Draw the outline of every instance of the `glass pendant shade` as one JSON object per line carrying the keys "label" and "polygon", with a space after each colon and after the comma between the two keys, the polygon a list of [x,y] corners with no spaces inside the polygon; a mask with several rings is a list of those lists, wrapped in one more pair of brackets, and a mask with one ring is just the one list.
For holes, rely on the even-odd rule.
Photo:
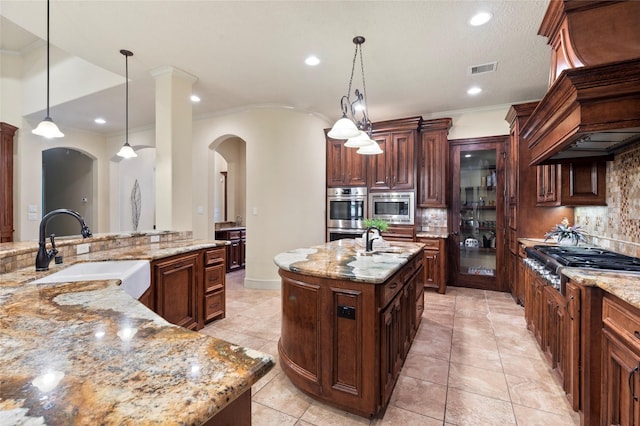
{"label": "glass pendant shade", "polygon": [[353,121],[348,118],[343,116],[342,118],[337,121],[327,135],[334,139],[348,139],[359,135],[360,131],[354,123]]}
{"label": "glass pendant shade", "polygon": [[48,115],[40,122],[36,128],[32,130],[32,133],[49,139],[52,138],[57,138],[64,137],[64,135],[53,121]]}
{"label": "glass pendant shade", "polygon": [[382,149],[380,147],[377,142],[373,141],[372,140],[373,143],[369,145],[361,147],[356,151],[358,154],[367,155],[375,155],[383,153]]}
{"label": "glass pendant shade", "polygon": [[369,136],[366,132],[360,130],[360,134],[358,136],[350,138],[345,142],[344,146],[351,148],[359,148],[371,145],[375,143]]}
{"label": "glass pendant shade", "polygon": [[137,155],[133,149],[129,144],[127,141],[122,147],[117,154],[117,155],[126,159],[137,157]]}

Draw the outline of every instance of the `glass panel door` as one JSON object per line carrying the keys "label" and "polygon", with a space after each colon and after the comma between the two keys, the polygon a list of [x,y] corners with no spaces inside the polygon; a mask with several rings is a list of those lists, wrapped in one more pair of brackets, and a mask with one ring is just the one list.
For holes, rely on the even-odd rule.
{"label": "glass panel door", "polygon": [[496,149],[474,151],[460,150],[460,242],[459,246],[460,254],[460,274],[496,277],[496,185],[497,181],[496,162]]}

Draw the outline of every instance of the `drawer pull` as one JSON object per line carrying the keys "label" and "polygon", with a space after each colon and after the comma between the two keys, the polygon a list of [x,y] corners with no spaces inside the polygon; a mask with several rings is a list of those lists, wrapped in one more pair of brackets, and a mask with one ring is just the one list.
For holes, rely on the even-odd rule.
{"label": "drawer pull", "polygon": [[638,396],[636,395],[635,394],[632,384],[632,379],[634,375],[638,370],[638,366],[637,366],[632,370],[630,372],[628,378],[628,386],[634,401],[638,401]]}
{"label": "drawer pull", "polygon": [[634,336],[639,339],[640,339],[640,331],[636,330],[634,332]]}
{"label": "drawer pull", "polygon": [[394,283],[389,285],[389,289],[395,289],[397,287],[397,283]]}

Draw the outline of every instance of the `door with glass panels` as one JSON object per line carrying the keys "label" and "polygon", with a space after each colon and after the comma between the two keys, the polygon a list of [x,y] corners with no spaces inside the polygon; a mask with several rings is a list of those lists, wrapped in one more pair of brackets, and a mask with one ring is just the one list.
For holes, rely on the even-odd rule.
{"label": "door with glass panels", "polygon": [[503,180],[504,160],[501,154],[505,137],[490,137],[450,141],[450,155],[452,175],[452,237],[450,275],[452,285],[503,291],[502,258],[504,237],[503,216],[504,184]]}

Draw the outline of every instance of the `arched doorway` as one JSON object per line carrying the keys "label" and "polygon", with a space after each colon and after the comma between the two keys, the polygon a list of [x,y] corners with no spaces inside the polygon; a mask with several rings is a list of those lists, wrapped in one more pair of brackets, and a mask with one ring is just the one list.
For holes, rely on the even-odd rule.
{"label": "arched doorway", "polygon": [[234,136],[230,136],[215,144],[210,147],[209,163],[210,201],[209,211],[213,212],[213,224],[225,222],[241,226],[246,224],[246,144],[244,140]]}
{"label": "arched doorway", "polygon": [[[62,208],[76,211],[83,217],[90,228],[94,224],[98,224],[95,210],[94,191],[95,187],[94,164],[95,159],[84,153],[75,149],[58,147],[42,151],[42,197],[43,215],[53,210]],[[80,230],[78,222],[69,215],[58,215],[47,224],[47,234],[53,234],[57,236],[78,235]]]}

